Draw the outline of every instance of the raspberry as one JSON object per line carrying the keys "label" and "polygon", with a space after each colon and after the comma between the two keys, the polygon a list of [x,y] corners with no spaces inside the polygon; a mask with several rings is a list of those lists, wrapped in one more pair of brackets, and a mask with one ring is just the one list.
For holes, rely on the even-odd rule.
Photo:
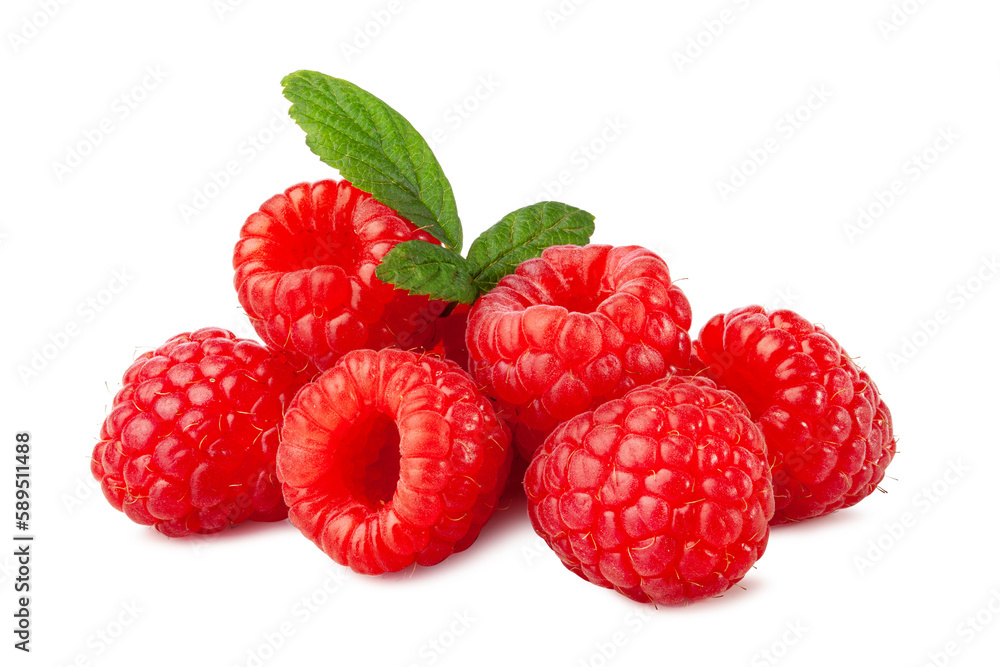
{"label": "raspberry", "polygon": [[409,294],[381,282],[375,275],[376,266],[396,243],[411,240],[438,241],[346,181],[324,181],[299,184],[271,198],[246,220],[232,257],[239,300],[261,338],[273,348],[290,351],[290,357],[315,371],[330,367],[342,354],[354,349],[397,346],[406,349],[432,344],[433,327],[427,326],[444,310],[445,303]]}
{"label": "raspberry", "polygon": [[800,521],[854,505],[877,489],[895,452],[891,415],[869,375],[859,368],[830,334],[789,310],[768,311],[759,306],[750,306],[712,317],[702,330],[694,349],[718,383],[740,395],[765,435],[775,488],[776,512],[771,524]]}
{"label": "raspberry", "polygon": [[505,425],[496,416],[489,400],[477,390],[470,377],[454,363],[432,356],[390,349],[352,351],[299,392],[285,418],[278,455],[278,473],[291,522],[334,560],[366,575],[397,571],[413,563],[430,566],[471,545],[494,510],[508,475],[512,454]]}
{"label": "raspberry", "polygon": [[275,474],[278,431],[283,411],[303,381],[282,358],[252,340],[242,340],[224,329],[206,328],[172,337],[158,349],[141,355],[127,370],[92,455],[91,469],[111,505],[139,524],[150,525],[169,537],[216,532],[248,520],[277,522],[287,515]]}
{"label": "raspberry", "polygon": [[741,580],[765,550],[774,506],[763,437],[739,398],[705,378],[671,375],[567,421],[550,434],[530,465],[525,477],[529,516],[537,533],[549,544],[569,570],[599,586],[614,589],[634,601],[673,604],[719,595]]}
{"label": "raspberry", "polygon": [[480,298],[470,311],[466,336],[472,374],[497,398],[515,425],[515,441],[520,455],[529,460],[544,438],[558,423],[667,374],[674,367],[686,367],[690,354],[691,309],[685,295],[672,283],[666,263],[652,251],[636,246],[589,245],[584,247],[555,245],[544,250],[541,257],[523,262],[514,273],[503,277],[492,291]]}
{"label": "raspberry", "polygon": [[449,315],[437,319],[436,324],[439,328],[439,342],[434,351],[453,361],[465,370],[469,368],[469,357],[465,339],[465,335],[467,327],[467,321],[470,308],[468,304],[459,303]]}

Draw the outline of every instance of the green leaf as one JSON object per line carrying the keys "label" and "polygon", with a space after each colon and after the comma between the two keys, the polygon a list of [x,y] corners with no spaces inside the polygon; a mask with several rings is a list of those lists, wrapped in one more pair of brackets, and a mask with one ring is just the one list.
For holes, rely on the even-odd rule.
{"label": "green leaf", "polygon": [[512,272],[522,262],[540,255],[547,246],[564,244],[587,245],[594,230],[594,216],[584,210],[562,203],[549,201],[539,203],[516,210],[482,233],[471,245],[468,256],[474,283],[481,292],[491,290],[502,277]]}
{"label": "green leaf", "polygon": [[467,261],[456,253],[446,248],[422,240],[413,240],[397,244],[383,258],[376,270],[376,276],[384,282],[392,284],[413,294],[424,295],[437,299],[472,304],[479,294],[474,285]]}
{"label": "green leaf", "polygon": [[303,70],[288,75],[282,81],[284,96],[291,102],[290,115],[307,134],[307,145],[324,162],[338,169],[343,177],[431,234],[449,248],[460,251],[462,246],[462,230],[451,185],[427,143],[408,121],[381,100],[353,84],[318,72]]}

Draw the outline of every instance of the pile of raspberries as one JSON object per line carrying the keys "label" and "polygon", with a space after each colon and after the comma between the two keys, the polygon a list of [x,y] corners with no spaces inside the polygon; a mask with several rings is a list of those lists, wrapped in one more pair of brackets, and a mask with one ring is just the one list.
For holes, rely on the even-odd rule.
{"label": "pile of raspberries", "polygon": [[641,246],[553,246],[521,264],[470,307],[408,294],[376,278],[377,264],[395,244],[412,239],[439,242],[349,182],[301,183],[268,200],[244,222],[233,256],[237,296],[264,345],[214,327],[177,335],[132,363],[104,421],[90,466],[108,501],[134,521],[173,537],[216,532],[249,521],[289,520],[332,559],[360,573],[376,574],[435,564],[471,545],[506,494],[525,492],[531,525],[573,573],[637,601],[671,605],[719,595],[741,580],[766,549],[770,525],[802,521],[854,505],[877,489],[896,450],[891,417],[874,384],[830,334],[793,312],[750,306],[713,316],[692,342],[690,305],[660,257]]}

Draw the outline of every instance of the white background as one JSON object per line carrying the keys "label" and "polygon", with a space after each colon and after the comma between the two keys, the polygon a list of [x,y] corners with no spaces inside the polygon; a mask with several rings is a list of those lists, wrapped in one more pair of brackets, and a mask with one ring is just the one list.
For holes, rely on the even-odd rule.
{"label": "white background", "polygon": [[[613,665],[844,665],[990,665],[1000,651],[1000,576],[996,568],[997,372],[998,130],[999,6],[987,0],[927,2],[888,0],[812,3],[778,0],[669,3],[592,1],[543,2],[377,1],[347,2],[51,2],[5,0],[2,12],[3,213],[0,217],[3,331],[0,540],[13,544],[13,433],[29,428],[34,441],[33,653],[13,651],[13,546],[0,548],[2,664],[197,665]],[[693,303],[695,332],[711,315],[750,303],[789,306],[829,329],[873,375],[894,415],[900,450],[879,493],[849,511],[773,532],[767,552],[739,589],[687,608],[656,610],[587,584],[565,570],[534,536],[520,504],[498,515],[471,549],[436,567],[374,579],[340,569],[288,524],[249,525],[209,539],[168,540],[111,509],[88,476],[89,455],[122,373],[136,354],[179,332],[213,324],[249,335],[231,284],[230,255],[242,221],[266,199],[296,182],[335,176],[305,146],[301,130],[284,122],[281,76],[303,67],[350,79],[389,102],[427,136],[440,129],[436,151],[455,190],[468,241],[512,209],[541,198],[563,199],[597,215],[596,242],[645,245],[663,254]],[[859,207],[875,212],[855,233]],[[240,170],[228,180],[217,175],[230,161]],[[365,26],[375,35],[348,53]],[[88,154],[66,171],[72,150]],[[740,184],[724,198],[719,183]]]}

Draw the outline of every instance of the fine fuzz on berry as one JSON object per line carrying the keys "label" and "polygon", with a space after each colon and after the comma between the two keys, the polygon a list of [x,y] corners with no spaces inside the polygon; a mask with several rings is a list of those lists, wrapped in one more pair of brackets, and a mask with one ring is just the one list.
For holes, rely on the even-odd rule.
{"label": "fine fuzz on berry", "polygon": [[499,400],[516,425],[515,438],[520,454],[528,461],[542,440],[558,423],[665,375],[673,368],[686,368],[690,355],[691,308],[685,296],[671,280],[667,264],[653,252],[638,246],[550,246],[537,258],[523,262],[514,273],[501,278],[496,288],[479,299],[470,312],[466,337],[472,374]]}
{"label": "fine fuzz on berry", "polygon": [[278,473],[292,523],[335,561],[367,575],[396,571],[415,563],[430,566],[471,545],[494,510],[508,474],[512,455],[507,429],[496,416],[488,398],[478,391],[470,377],[454,363],[432,356],[388,349],[379,351],[359,350],[350,353],[300,391],[285,419],[278,456]]}
{"label": "fine fuzz on berry", "polygon": [[765,435],[774,483],[776,511],[772,524],[799,521],[849,507],[871,494],[882,480],[896,450],[891,415],[869,375],[862,371],[828,332],[789,310],[768,311],[759,306],[750,306],[714,316],[704,327],[694,349],[719,384],[741,396]]}
{"label": "fine fuzz on berry", "polygon": [[325,180],[313,184],[301,183],[271,198],[245,221],[233,255],[234,281],[240,302],[261,338],[274,348],[288,351],[290,357],[315,371],[330,367],[341,355],[353,349],[395,347],[407,349],[433,345],[434,319],[443,311],[445,303],[429,301],[426,296],[412,296],[380,281],[375,274],[376,266],[395,244],[411,240],[438,241],[346,181]]}
{"label": "fine fuzz on berry", "polygon": [[535,529],[571,571],[596,585],[614,589],[633,600],[671,605],[718,595],[740,581],[765,550],[774,506],[763,438],[740,399],[705,378],[672,376],[632,391],[562,424],[548,437],[528,468],[525,479],[529,516]]}
{"label": "fine fuzz on berry", "polygon": [[139,524],[151,525],[166,536],[177,537],[195,533],[213,533],[249,520],[276,521],[287,515],[275,473],[278,430],[284,410],[303,381],[284,360],[254,341],[239,339],[227,330],[208,328],[171,337],[164,345],[139,357],[124,374],[123,384],[101,429],[101,439],[92,452],[91,469],[111,505]]}

